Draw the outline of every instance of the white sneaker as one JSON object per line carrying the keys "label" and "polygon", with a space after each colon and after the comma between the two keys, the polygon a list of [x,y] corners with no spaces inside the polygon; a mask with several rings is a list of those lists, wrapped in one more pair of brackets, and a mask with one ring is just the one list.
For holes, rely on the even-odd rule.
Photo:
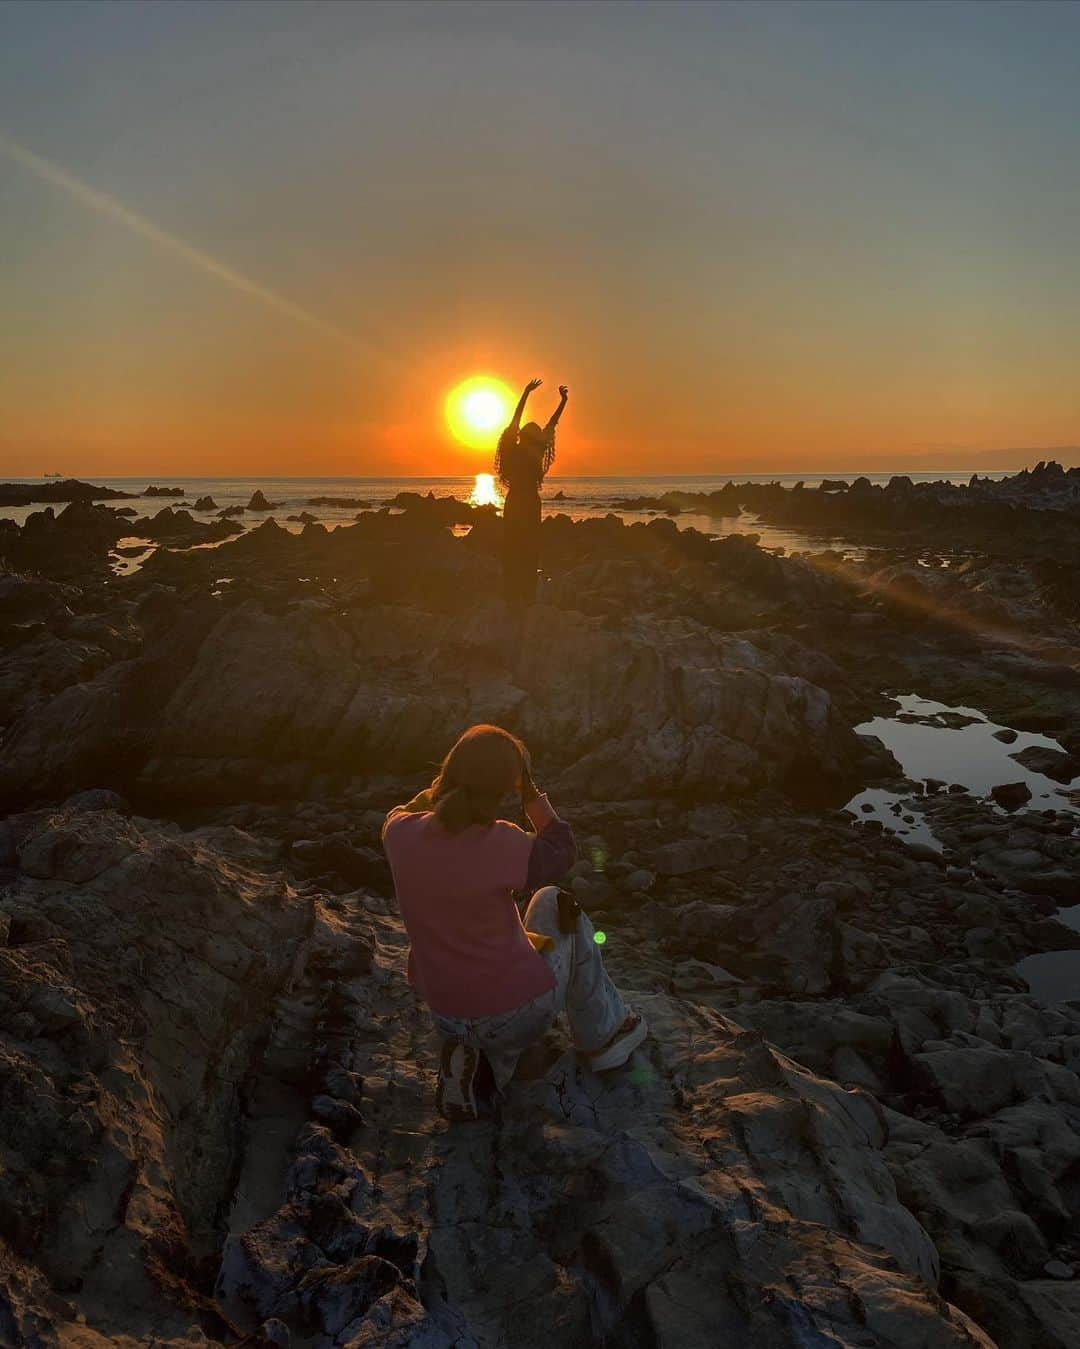
{"label": "white sneaker", "polygon": [[479,1058],[478,1050],[460,1040],[449,1039],[443,1042],[436,1092],[436,1108],[445,1119],[458,1122],[476,1120],[479,1116],[474,1087]]}
{"label": "white sneaker", "polygon": [[612,1039],[600,1050],[589,1056],[590,1066],[594,1072],[606,1071],[622,1066],[642,1043],[648,1034],[648,1027],[643,1015],[631,1013]]}

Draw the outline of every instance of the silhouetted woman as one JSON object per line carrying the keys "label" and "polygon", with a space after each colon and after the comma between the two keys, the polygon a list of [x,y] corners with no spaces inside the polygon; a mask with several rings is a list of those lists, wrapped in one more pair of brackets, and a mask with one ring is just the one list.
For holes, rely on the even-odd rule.
{"label": "silhouetted woman", "polygon": [[504,592],[508,608],[520,609],[535,602],[540,550],[541,504],[540,487],[555,458],[555,430],[568,398],[567,386],[559,386],[561,402],[543,428],[533,421],[521,428],[520,423],[529,394],[541,385],[542,379],[533,379],[524,388],[511,421],[500,437],[495,459],[495,472],[505,489],[503,516],[503,562]]}

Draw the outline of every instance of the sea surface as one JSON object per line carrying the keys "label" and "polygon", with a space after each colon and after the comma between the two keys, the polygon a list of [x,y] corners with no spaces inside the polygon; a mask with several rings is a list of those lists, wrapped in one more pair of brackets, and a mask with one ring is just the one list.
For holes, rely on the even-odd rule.
{"label": "sea surface", "polygon": [[[501,497],[489,474],[430,477],[134,477],[90,479],[96,484],[140,494],[150,485],[183,488],[183,498],[149,498],[123,503],[152,514],[165,505],[189,506],[206,494],[221,508],[246,504],[257,489],[276,506],[271,512],[242,514],[237,521],[251,527],[269,516],[288,529],[299,530],[304,526],[287,518],[305,511],[329,528],[352,523],[359,507],[330,504],[312,504],[317,497],[355,498],[380,508],[404,490],[459,498],[479,505],[489,500],[501,506]],[[577,520],[611,513],[614,502],[628,498],[659,495],[668,490],[709,493],[731,482],[779,483],[789,487],[802,480],[808,488],[816,486],[825,478],[852,480],[858,472],[825,474],[657,475],[548,477],[543,492],[544,514],[564,513]],[[844,548],[844,541],[822,534],[813,536],[763,524],[751,513],[723,517],[684,511],[674,520],[679,528],[694,528],[713,535],[758,534],[763,547],[797,550],[828,547]],[[915,481],[968,482],[972,469],[907,474]],[[0,515],[20,521],[42,505],[27,507],[0,507]],[[628,521],[649,518],[649,511],[618,511]],[[892,472],[862,474],[875,484],[888,482]],[[1008,470],[979,476],[998,478],[1009,476]],[[17,482],[39,482],[43,479],[8,479]],[[197,519],[213,519],[213,513],[199,514]]]}

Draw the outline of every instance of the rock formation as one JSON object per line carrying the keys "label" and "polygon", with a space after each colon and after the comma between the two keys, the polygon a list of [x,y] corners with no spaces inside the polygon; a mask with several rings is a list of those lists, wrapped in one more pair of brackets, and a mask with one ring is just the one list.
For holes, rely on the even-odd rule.
{"label": "rock formation", "polygon": [[133,497],[137,494],[71,479],[64,479],[33,483],[0,483],[0,506],[20,506],[38,503],[64,503],[76,501],[90,501],[124,499]]}
{"label": "rock formation", "polygon": [[328,905],[287,885],[273,847],[231,828],[177,829],[117,813],[68,807],[9,819],[4,837],[12,876],[0,903],[6,941],[0,953],[4,1025],[3,1296],[0,1323],[11,1336],[41,1343],[88,1342],[229,1343],[240,1332],[298,1336],[315,1344],[510,1342],[519,1345],[653,1338],[659,1343],[712,1345],[719,1325],[734,1343],[799,1343],[812,1332],[842,1344],[989,1346],[971,1320],[933,1294],[939,1263],[930,1238],[899,1202],[882,1154],[888,1129],[874,1100],[817,1078],[717,1014],[658,993],[642,998],[655,1038],[631,1070],[599,1080],[550,1038],[501,1119],[470,1131],[432,1118],[428,1023],[402,976],[404,936],[398,919],[370,912],[361,895]]}
{"label": "rock formation", "polygon": [[[312,522],[294,534],[268,519],[215,545],[186,511],[128,522],[83,499],[0,532],[0,1156],[0,1343],[39,1345],[507,1346],[908,1345],[1066,1349],[1080,1342],[1080,1003],[1039,1000],[1016,964],[1080,957],[1080,935],[1054,915],[1077,901],[1076,702],[1080,689],[1070,475],[1044,467],[1010,488],[830,485],[828,492],[757,487],[757,508],[836,526],[860,551],[771,556],[746,537],[709,538],[672,521],[546,520],[542,603],[513,623],[498,605],[499,522],[494,512],[420,496],[331,532]],[[425,1013],[403,977],[406,946],[378,836],[384,810],[415,792],[458,730],[482,718],[519,730],[581,844],[567,883],[607,936],[604,961],[654,1030],[628,1067],[600,1078],[576,1058],[559,1028],[531,1050],[493,1119],[448,1127],[431,1108],[435,1047]],[[1055,805],[1010,795],[1010,810],[948,778],[910,783],[881,743],[852,730],[911,690],[1060,741],[1019,750],[997,786],[1034,772],[1061,786]],[[867,783],[905,795],[904,819],[932,830],[933,849],[838,808]],[[110,569],[120,539],[154,534],[159,546],[130,576]],[[928,720],[945,737],[972,719],[955,710]],[[719,516],[743,495],[736,485],[708,505]]]}

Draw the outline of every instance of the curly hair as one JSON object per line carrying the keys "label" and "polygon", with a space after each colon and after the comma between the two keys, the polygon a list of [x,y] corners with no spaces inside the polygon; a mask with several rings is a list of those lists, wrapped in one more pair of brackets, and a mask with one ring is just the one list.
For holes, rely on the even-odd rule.
{"label": "curly hair", "polygon": [[522,436],[526,434],[529,440],[541,442],[541,451],[537,468],[537,481],[541,481],[547,474],[555,460],[555,426],[541,428],[537,423],[530,423],[519,431],[511,425],[500,436],[494,460],[494,474],[504,486],[509,486],[511,477],[507,470],[507,460],[513,461],[515,451],[521,448]]}

